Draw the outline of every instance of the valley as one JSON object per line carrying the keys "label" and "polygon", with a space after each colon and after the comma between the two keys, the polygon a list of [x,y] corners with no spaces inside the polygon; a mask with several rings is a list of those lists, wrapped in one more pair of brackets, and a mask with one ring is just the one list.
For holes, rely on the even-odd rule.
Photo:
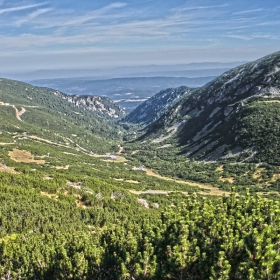
{"label": "valley", "polygon": [[72,95],[94,95],[103,96],[109,98],[128,112],[132,111],[143,102],[147,100],[157,92],[170,88],[175,88],[184,85],[191,87],[195,87],[202,86],[216,77],[217,73],[221,73],[227,69],[209,69],[208,71],[204,70],[197,71],[189,71],[189,74],[197,72],[195,77],[188,78],[187,76],[170,77],[161,75],[159,76],[145,77],[145,72],[143,76],[105,79],[92,78],[88,77],[57,79],[33,80],[29,82],[37,86],[51,87]]}
{"label": "valley", "polygon": [[[72,140],[73,136],[66,137],[63,139],[65,144],[59,143],[33,135],[29,135],[25,132],[24,134],[20,135],[16,133],[11,137],[15,141],[11,143],[0,143],[0,146],[6,146],[8,145],[17,146],[17,147],[22,145],[20,142],[23,140],[28,140],[32,142],[34,141],[38,143],[44,144],[48,144],[55,147],[62,147],[67,148],[70,152],[63,152],[70,156],[79,156],[79,153],[82,153],[91,157],[98,158],[105,162],[118,163],[125,163],[126,167],[130,167],[130,171],[137,170],[135,167],[130,164],[128,164],[124,154],[123,153],[124,147],[120,146],[118,151],[114,155],[109,152],[104,154],[99,154],[93,153],[80,146]],[[161,180],[167,181],[171,181],[173,183],[184,184],[206,190],[209,190],[209,192],[205,192],[201,191],[199,193],[206,195],[228,195],[229,193],[218,189],[209,185],[196,183],[188,181],[178,180],[167,177],[161,176],[155,173],[150,169],[142,168],[144,169],[140,169],[145,172],[147,176],[155,177]],[[12,148],[14,149],[8,153],[9,157],[14,161],[22,163],[35,163],[45,165],[45,159],[49,159],[49,152],[48,155],[36,156],[36,160],[34,157],[29,151]],[[142,194],[140,193],[168,194],[169,192],[161,190],[152,190],[136,191],[132,189],[127,189],[133,193]],[[10,104],[8,105],[1,102],[0,105],[10,106],[15,109],[15,116],[17,120],[22,121],[20,116],[27,111],[22,107],[21,111],[18,111],[15,105]],[[135,182],[140,183],[140,181],[126,180],[124,181],[128,183],[135,184]],[[56,169],[65,169],[59,166],[55,166]],[[6,170],[14,170],[11,168],[6,166]],[[115,179],[118,180],[124,180],[123,178],[121,179]],[[181,193],[188,194],[187,192],[183,192]],[[27,108],[29,106],[23,105]],[[68,164],[66,169],[69,168]],[[72,153],[75,151],[77,153]]]}
{"label": "valley", "polygon": [[280,128],[279,124],[280,78],[279,68],[280,52],[232,69],[199,88],[191,88],[183,86],[159,91],[132,111],[126,111],[107,97],[66,94],[55,89],[43,88],[17,81],[1,79],[0,85],[0,274],[2,279],[140,279],[278,279],[280,275],[279,265],[280,191]]}

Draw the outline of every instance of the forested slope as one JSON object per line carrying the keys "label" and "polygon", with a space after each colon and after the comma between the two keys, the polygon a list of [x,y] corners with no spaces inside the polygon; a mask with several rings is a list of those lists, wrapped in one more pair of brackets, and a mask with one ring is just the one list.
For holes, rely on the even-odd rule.
{"label": "forested slope", "polygon": [[[100,111],[94,111],[86,108],[85,104],[82,106],[78,106],[74,103],[69,102],[64,98],[67,96],[53,89],[36,87],[31,85],[16,81],[4,79],[0,79],[0,101],[2,104],[1,109],[5,110],[3,105],[15,105],[20,111],[21,107],[26,108],[26,113],[22,116],[22,120],[29,124],[36,126],[41,129],[49,127],[50,131],[59,133],[69,129],[73,126],[78,130],[86,131],[95,135],[94,137],[99,136],[109,139],[119,138],[121,134],[118,135],[118,131],[122,128],[115,124],[115,117],[110,118],[106,112],[102,116]],[[101,104],[103,100],[99,99],[99,104]],[[101,106],[106,107],[106,103]],[[6,119],[10,121],[11,117]]]}

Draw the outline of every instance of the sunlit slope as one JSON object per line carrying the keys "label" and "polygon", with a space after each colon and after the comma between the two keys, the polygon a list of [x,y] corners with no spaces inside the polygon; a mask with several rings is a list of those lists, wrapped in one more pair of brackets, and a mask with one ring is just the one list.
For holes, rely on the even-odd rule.
{"label": "sunlit slope", "polygon": [[149,127],[144,139],[150,139],[154,142],[163,144],[172,143],[181,146],[182,152],[194,159],[210,161],[229,158],[240,161],[267,162],[275,164],[280,164],[280,154],[279,150],[280,140],[279,115],[280,85],[280,53],[278,52],[253,62],[232,69],[201,88],[194,90],[191,94],[184,97]]}
{"label": "sunlit slope", "polygon": [[57,95],[57,91],[51,89],[35,87],[27,84],[11,80],[1,79],[0,84],[0,109],[1,119],[0,124],[2,133],[15,133],[32,135],[54,141],[71,144],[75,143],[93,151],[98,151],[107,150],[109,145],[111,145],[110,140],[114,139],[118,140],[121,135],[120,127],[116,125],[114,120],[110,119],[102,118],[96,113],[90,110],[86,110],[84,106],[78,106],[64,99]]}

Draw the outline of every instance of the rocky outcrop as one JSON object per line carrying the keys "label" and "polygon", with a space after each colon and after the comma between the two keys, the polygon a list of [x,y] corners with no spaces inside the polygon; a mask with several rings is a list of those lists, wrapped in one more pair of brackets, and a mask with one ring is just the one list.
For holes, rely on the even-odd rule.
{"label": "rocky outcrop", "polygon": [[105,118],[110,118],[117,119],[121,118],[125,116],[125,112],[120,106],[115,103],[110,99],[106,97],[87,95],[71,95],[65,94],[59,91],[55,91],[54,94],[59,97],[73,104],[78,107],[83,108],[86,110],[94,112],[100,117]]}
{"label": "rocky outcrop", "polygon": [[160,118],[163,114],[167,111],[183,97],[191,93],[192,89],[185,86],[177,88],[172,88],[161,91],[146,101],[141,104],[123,120],[127,122],[140,124],[144,125],[148,125]]}

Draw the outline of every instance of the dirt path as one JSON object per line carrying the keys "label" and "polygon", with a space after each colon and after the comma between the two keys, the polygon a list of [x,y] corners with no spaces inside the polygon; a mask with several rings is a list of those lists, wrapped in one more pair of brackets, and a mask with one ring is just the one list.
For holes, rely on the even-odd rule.
{"label": "dirt path", "polygon": [[214,187],[210,185],[199,183],[189,181],[185,181],[173,179],[168,177],[162,176],[158,174],[154,173],[155,172],[150,169],[146,169],[146,174],[163,180],[177,182],[175,183],[186,184],[192,186],[197,187],[201,189],[209,190],[209,192],[201,191],[198,193],[205,195],[221,196],[224,195],[228,196],[230,193],[231,192],[224,191]]}
{"label": "dirt path", "polygon": [[14,108],[15,110],[15,114],[16,118],[20,121],[22,121],[21,117],[26,111],[27,110],[23,107],[22,106],[20,111],[14,106],[16,105],[11,105],[8,103],[6,103],[0,102],[0,105],[3,106],[10,106]]}
{"label": "dirt path", "polygon": [[17,119],[20,121],[22,121],[21,117],[26,111],[27,110],[23,107],[22,106],[20,111],[14,106],[16,105],[12,105],[12,106],[15,110],[15,114]]}
{"label": "dirt path", "polygon": [[140,194],[163,194],[165,195],[170,193],[173,191],[157,190],[147,190],[143,191],[129,190],[131,193],[139,195]]}
{"label": "dirt path", "polygon": [[124,148],[121,146],[119,148],[119,152],[118,150],[117,154],[121,154]]}
{"label": "dirt path", "polygon": [[21,107],[21,109],[18,113],[18,117],[22,122],[21,117],[26,111],[27,110],[23,107]]}
{"label": "dirt path", "polygon": [[[8,103],[0,102],[0,105],[3,106],[10,106],[14,108],[15,110],[15,114],[16,118],[20,121],[22,121],[21,117],[26,111],[27,110],[23,107],[21,107],[21,110],[18,110],[15,105],[10,104]],[[39,106],[24,106],[27,107],[32,108],[36,108]]]}

